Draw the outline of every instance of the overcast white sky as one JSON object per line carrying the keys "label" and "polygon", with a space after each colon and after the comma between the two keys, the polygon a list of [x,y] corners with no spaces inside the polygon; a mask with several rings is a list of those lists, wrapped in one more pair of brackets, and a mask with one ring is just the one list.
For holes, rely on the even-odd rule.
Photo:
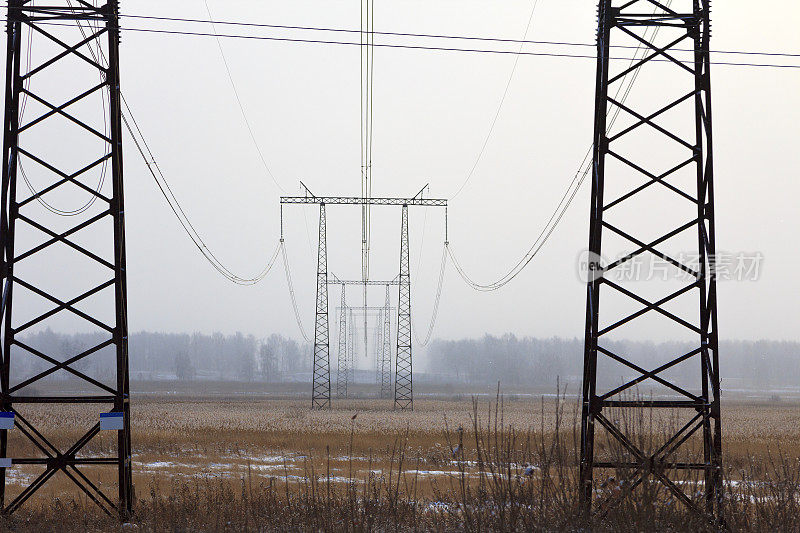
{"label": "overcast white sky", "polygon": [[[122,88],[170,183],[200,233],[223,261],[246,277],[259,271],[279,240],[279,190],[266,175],[244,125],[214,38],[127,32],[122,39]],[[720,283],[720,338],[800,340],[796,238],[800,214],[798,205],[800,69],[765,69],[718,66],[712,72],[716,173],[718,250],[762,253],[764,258],[759,281]],[[479,281],[496,279],[519,259],[547,220],[579,164],[591,141],[595,63],[590,59],[553,58],[522,56],[493,134],[472,179],[449,208],[450,241],[464,267]],[[433,197],[451,197],[467,175],[482,145],[513,66],[513,56],[384,49],[375,52],[373,191],[376,196],[411,196],[427,182]],[[356,47],[227,39],[222,44],[257,140],[277,180],[290,194],[300,193],[301,178],[317,195],[359,195],[359,53]],[[130,142],[125,157],[130,329],[139,330],[248,332],[260,337],[276,332],[299,338],[280,262],[262,283],[250,288],[231,285],[206,264],[176,223]],[[588,241],[588,181],[549,242],[518,279],[495,293],[475,293],[448,267],[435,337],[450,338],[495,334],[583,336],[585,288],[576,275],[576,258]],[[376,1],[375,30],[522,38],[532,5],[531,1],[420,0]],[[713,49],[800,52],[800,6],[790,1],[761,2],[759,10],[745,0],[714,3]],[[291,25],[358,28],[358,2],[299,0],[288,1],[209,1],[215,19]],[[443,212],[411,207],[411,250],[414,326],[421,337],[430,319],[443,241]],[[291,206],[285,210],[286,242],[305,328],[312,331],[318,210]],[[594,42],[596,2],[585,0],[540,0],[528,39]],[[359,277],[360,224],[356,207],[328,207],[329,270],[341,277]],[[374,208],[372,276],[392,279],[398,272],[400,210]],[[125,13],[206,19],[203,0],[124,1]],[[645,326],[629,332],[628,337],[662,339],[669,334]],[[384,290],[378,287],[369,303],[381,304]],[[209,32],[209,27],[170,25],[175,28]],[[330,293],[332,311],[339,301],[338,289]],[[147,23],[125,19],[123,25],[143,27]]]}

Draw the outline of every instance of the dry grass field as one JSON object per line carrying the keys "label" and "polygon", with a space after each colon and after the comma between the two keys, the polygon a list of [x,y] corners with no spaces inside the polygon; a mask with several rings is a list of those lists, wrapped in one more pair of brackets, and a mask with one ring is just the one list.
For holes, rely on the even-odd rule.
{"label": "dry grass field", "polygon": [[[336,401],[330,411],[311,411],[307,400],[273,398],[259,393],[201,395],[150,393],[134,398],[132,420],[137,513],[125,527],[156,531],[329,529],[346,530],[427,529],[450,530],[540,528],[568,529],[579,520],[574,509],[575,451],[577,440],[577,401],[570,397],[508,395],[498,404],[496,398],[417,400],[413,412],[395,412],[389,400],[364,399]],[[758,486],[761,492],[736,499],[743,522],[758,529],[768,522],[780,530],[776,499],[787,498],[780,508],[799,510],[800,404],[789,401],[770,401],[731,397],[724,405],[725,466],[730,490]],[[16,530],[62,530],[66,518],[79,521],[75,529],[103,531],[122,527],[119,522],[103,517],[63,474],[59,474],[1,527]],[[81,406],[67,407],[57,415],[31,410],[25,414],[44,433],[65,444],[79,435],[63,430],[64,421],[82,429],[93,424]],[[8,472],[11,497],[36,475],[34,467],[16,465]],[[116,486],[113,471],[87,468],[85,472],[113,497]],[[706,527],[677,509],[658,519],[694,529]],[[668,419],[661,415],[640,423],[642,437],[660,434]],[[113,433],[91,442],[92,451],[112,450]],[[485,505],[510,506],[518,512],[498,520],[505,512],[490,511]],[[629,511],[604,524],[615,530],[623,517],[636,523]],[[25,456],[35,452],[18,445],[8,455]],[[535,499],[547,493],[538,514],[532,511]],[[654,518],[641,515],[642,525]]]}

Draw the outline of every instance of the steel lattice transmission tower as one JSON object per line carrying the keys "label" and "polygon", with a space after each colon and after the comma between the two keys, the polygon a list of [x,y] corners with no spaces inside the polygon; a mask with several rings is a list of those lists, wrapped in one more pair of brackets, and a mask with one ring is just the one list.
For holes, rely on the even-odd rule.
{"label": "steel lattice transmission tower", "polygon": [[341,284],[341,309],[339,323],[339,340],[337,367],[337,398],[343,398],[347,396],[347,330],[346,295],[345,285]]}
{"label": "steel lattice transmission tower", "polygon": [[[722,495],[722,472],[715,252],[709,40],[710,22],[709,0],[676,0],[672,2],[600,0],[599,7],[597,82],[589,248],[584,374],[582,394],[581,495],[587,512],[596,498],[600,515],[625,497],[645,498],[647,486],[659,487],[696,511],[718,516]],[[644,323],[670,335],[676,331],[694,346],[687,353],[671,353],[650,370],[643,356],[624,343],[612,344],[609,338],[635,321],[637,327]],[[629,423],[652,409],[675,421],[674,430],[656,443],[649,442]],[[663,267],[665,274],[658,282],[637,282],[619,272],[636,273],[635,266],[646,259]],[[611,59],[611,45],[638,45],[643,54],[634,60]],[[703,495],[684,494],[682,481],[689,478],[697,472],[706,486]],[[609,473],[620,477],[614,483],[620,490],[600,492],[597,487]],[[636,389],[645,386],[654,387],[645,400]]]}
{"label": "steel lattice transmission tower", "polygon": [[[119,67],[119,7],[117,1],[75,3],[56,0],[35,6],[27,0],[8,0],[7,47],[0,239],[2,251],[2,323],[0,327],[0,410],[13,417],[13,428],[0,430],[0,455],[5,463],[0,470],[0,504],[4,513],[11,513],[60,472],[106,511],[126,514],[131,510],[132,500],[125,237],[122,164],[121,101]],[[35,332],[68,324],[94,333],[90,345],[71,348],[71,353],[61,354],[31,339]],[[60,428],[79,435],[71,446],[59,445],[52,431],[41,425],[43,414],[56,414],[64,404],[75,404],[83,413],[76,418],[64,417]],[[40,468],[31,482],[14,493],[9,490],[7,469],[26,464]],[[107,469],[116,469],[116,498],[100,490],[99,476]],[[113,377],[101,376],[90,365],[101,360],[114,365]],[[74,391],[76,384],[49,378],[58,376],[75,378],[82,393],[63,393],[61,386]],[[63,205],[78,198],[85,206],[65,212]],[[84,427],[74,421],[84,415],[94,422]],[[66,70],[70,73],[69,84],[56,81]],[[35,394],[34,387],[50,392]]]}
{"label": "steel lattice transmission tower", "polygon": [[[346,397],[347,382],[345,378],[348,369],[347,334],[348,319],[344,309],[357,310],[366,312],[380,310],[378,332],[376,346],[376,384],[387,383],[385,395],[382,391],[380,396],[389,398],[391,383],[391,373],[390,320],[393,309],[389,297],[389,286],[399,285],[399,276],[394,279],[385,281],[377,280],[343,280],[331,273],[328,277],[328,285],[340,285],[343,292],[342,301],[339,308],[340,316],[339,357],[338,368],[339,374],[343,373],[341,383],[337,374],[337,397]],[[385,307],[378,308],[370,307],[348,307],[344,297],[344,292],[347,286],[357,285],[358,287],[385,285],[387,298]],[[380,324],[384,324],[382,332]],[[349,381],[353,382],[352,378],[348,377]],[[345,391],[340,395],[339,390]]]}
{"label": "steel lattice transmission tower", "polygon": [[[385,337],[384,333],[390,331],[390,322],[392,313],[396,311],[396,307],[381,305],[383,306],[346,306],[347,314],[347,327],[346,357],[343,363],[348,368],[348,384],[355,383],[354,371],[355,367],[355,350],[358,345],[359,325],[358,319],[367,316],[376,317],[376,327],[368,327],[368,339],[370,331],[374,333],[373,337],[376,353],[376,361],[379,371],[377,384],[381,387],[384,377],[387,384],[384,397],[388,398],[391,393],[390,387],[391,381],[391,368],[388,360],[381,366],[381,361],[384,353],[390,354],[390,339]],[[341,312],[342,307],[338,307],[335,312]],[[381,376],[381,371],[385,372],[385,376]],[[360,281],[357,285],[363,285]]]}
{"label": "steel lattice transmission tower", "polygon": [[347,354],[346,376],[349,383],[354,383],[354,359],[356,344],[356,325],[354,320],[353,309],[349,307],[349,338]]}
{"label": "steel lattice transmission tower", "polygon": [[411,307],[409,251],[408,206],[404,204],[402,208],[400,264],[399,285],[398,316],[395,383],[395,392],[394,407],[402,409],[413,408],[412,367],[411,322]]}
{"label": "steel lattice transmission tower", "polygon": [[381,361],[383,353],[383,311],[379,311],[377,319],[375,349],[376,358],[375,360],[376,366],[375,383],[380,385],[381,381]]}
{"label": "steel lattice transmission tower", "polygon": [[[409,258],[408,206],[437,207],[447,208],[447,199],[422,198],[427,185],[412,198],[389,198],[333,196],[318,197],[313,195],[304,184],[306,196],[280,197],[280,205],[320,205],[320,226],[318,260],[313,382],[312,389],[312,407],[330,407],[329,335],[327,314],[328,306],[327,285],[332,284],[359,285],[365,288],[370,285],[399,285],[397,352],[395,370],[395,390],[394,407],[402,409],[413,408],[411,338],[411,312]],[[329,279],[327,272],[327,249],[325,225],[325,205],[388,206],[402,206],[400,273],[396,281],[379,281],[373,280],[343,281],[333,276]]]}
{"label": "steel lattice transmission tower", "polygon": [[383,314],[382,336],[381,338],[382,342],[379,348],[379,352],[381,356],[379,363],[380,385],[380,398],[386,398],[390,397],[392,380],[391,375],[391,312],[390,289],[388,283],[386,286],[386,293],[385,306]]}
{"label": "steel lattice transmission tower", "polygon": [[313,377],[312,408],[328,408],[331,404],[330,364],[329,343],[328,304],[327,255],[326,224],[326,218],[325,203],[320,203],[318,259],[316,297],[315,328],[313,355]]}

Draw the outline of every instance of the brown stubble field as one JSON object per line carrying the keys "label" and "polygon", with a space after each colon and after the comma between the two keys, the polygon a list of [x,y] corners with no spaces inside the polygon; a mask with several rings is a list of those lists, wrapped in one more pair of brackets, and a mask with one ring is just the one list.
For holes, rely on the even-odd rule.
{"label": "brown stubble field", "polygon": [[[542,444],[554,442],[557,426],[568,469],[557,476],[571,476],[578,423],[577,400],[573,397],[522,395],[469,397],[465,395],[444,399],[422,399],[415,401],[413,412],[393,411],[391,401],[370,399],[338,400],[329,411],[311,411],[308,400],[277,398],[256,392],[245,394],[149,393],[134,397],[132,412],[135,487],[140,509],[149,507],[162,497],[174,503],[176,492],[203,494],[221,490],[232,501],[248,500],[243,487],[271,487],[288,500],[318,489],[348,494],[352,488],[376,482],[396,488],[400,500],[418,502],[454,501],[465,496],[465,487],[476,487],[498,467],[519,482],[527,465],[541,462]],[[800,459],[800,403],[731,397],[725,402],[723,414],[724,452],[729,479],[738,478],[775,460],[796,465]],[[78,432],[64,430],[64,423],[85,429],[93,422],[82,406],[66,407],[57,414],[30,410],[25,414],[44,433],[64,445],[78,437]],[[49,509],[53,501],[66,502],[91,514],[93,507],[65,475],[59,474],[25,505],[26,513]],[[114,471],[87,467],[84,472],[112,497],[117,489]],[[13,497],[37,471],[17,465],[10,473],[8,496]],[[669,423],[667,415],[658,413],[642,424],[644,431],[659,435]],[[500,464],[477,464],[480,454],[491,448],[505,449]],[[108,452],[113,449],[113,432],[93,441],[87,451]],[[34,450],[21,447],[9,451],[9,455],[26,456]]]}
{"label": "brown stubble field", "polygon": [[[250,474],[266,477],[303,476],[312,468],[320,475],[330,465],[339,480],[348,476],[352,464],[354,474],[363,473],[371,460],[375,471],[386,464],[403,446],[407,469],[420,470],[420,475],[431,477],[448,470],[456,470],[451,452],[458,443],[458,427],[463,428],[462,443],[467,456],[475,449],[474,417],[476,404],[479,422],[485,423],[498,416],[505,427],[517,431],[520,450],[526,437],[538,441],[542,432],[550,435],[555,427],[556,400],[550,395],[546,398],[502,399],[499,408],[494,398],[447,400],[417,400],[411,412],[394,411],[390,400],[367,399],[334,401],[332,410],[311,411],[308,401],[244,396],[182,396],[150,394],[135,399],[132,409],[134,475],[137,488],[167,481],[177,477],[237,479],[250,468]],[[752,457],[763,458],[772,453],[800,459],[800,403],[731,399],[725,403],[723,425],[725,459],[734,465]],[[92,423],[84,408],[65,406],[57,415],[29,410],[27,416],[42,432],[64,445],[78,438],[78,431],[64,430],[65,421],[77,428],[88,428]],[[560,400],[562,412],[561,431],[571,441],[577,420],[577,400],[569,397]],[[86,451],[112,450],[114,433],[92,441]],[[24,455],[33,448],[10,449],[9,454]],[[23,478],[24,467],[18,467],[15,476]]]}

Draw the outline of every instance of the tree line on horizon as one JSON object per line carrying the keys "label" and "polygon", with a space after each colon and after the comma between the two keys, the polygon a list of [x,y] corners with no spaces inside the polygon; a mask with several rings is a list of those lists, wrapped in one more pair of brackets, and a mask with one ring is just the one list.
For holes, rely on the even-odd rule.
{"label": "tree line on horizon", "polygon": [[[137,332],[131,335],[129,346],[130,371],[133,380],[221,380],[283,382],[308,380],[311,369],[311,346],[276,333],[261,339],[241,333],[227,334]],[[558,378],[565,382],[579,382],[582,373],[584,344],[582,339],[523,337],[506,334],[501,336],[486,335],[480,338],[453,340],[433,340],[424,357],[416,357],[415,373],[426,374],[425,381],[455,384],[491,385],[499,382],[504,385],[526,387],[552,386]],[[720,344],[721,374],[724,388],[763,388],[796,387],[800,373],[800,342],[765,341],[725,341]],[[696,347],[693,343],[672,341],[658,343],[642,341],[619,340],[606,342],[605,347],[619,355],[629,357],[645,370],[652,370]],[[70,358],[105,340],[102,335],[85,333],[65,334],[46,329],[25,337],[26,344],[60,361]],[[107,347],[70,366],[93,377],[112,378],[114,374],[115,351]],[[601,356],[598,363],[599,386],[614,386],[638,376],[636,371]],[[13,375],[34,375],[51,367],[47,362],[14,346],[11,359]],[[699,379],[699,358],[693,357],[659,374],[669,379],[689,384]],[[335,373],[336,355],[333,344],[331,350],[331,368]],[[64,371],[53,374],[54,379],[65,376]]]}
{"label": "tree line on horizon", "polygon": [[[239,332],[227,335],[217,332],[210,334],[196,333],[190,334],[146,332],[131,333],[129,344],[129,368],[132,380],[178,379],[187,381],[204,379],[277,382],[292,379],[293,375],[310,371],[310,349],[289,338],[276,334],[260,339]],[[63,334],[46,329],[24,338],[26,344],[60,361],[73,357],[107,339],[107,335],[90,333]],[[106,347],[70,366],[93,377],[109,378],[115,374],[115,350],[111,347]],[[53,366],[32,354],[24,354],[20,348],[15,348],[12,354],[13,375],[32,375]]]}
{"label": "tree line on horizon", "polygon": [[[569,382],[579,382],[583,373],[584,339],[520,337],[510,334],[500,336],[486,335],[480,338],[432,342],[428,350],[429,371],[444,380],[467,384],[495,384],[522,386],[550,386],[558,379]],[[800,342],[760,340],[756,341],[720,341],[720,373],[723,389],[734,389],[738,387],[759,388],[797,387],[800,376]],[[652,371],[673,360],[696,349],[697,343],[674,341],[661,342],[619,340],[603,342],[603,347],[633,362],[647,371]],[[637,371],[602,355],[598,355],[598,386],[614,387],[642,375]],[[662,372],[660,376],[682,384],[699,384],[700,372],[699,357],[695,356]]]}

